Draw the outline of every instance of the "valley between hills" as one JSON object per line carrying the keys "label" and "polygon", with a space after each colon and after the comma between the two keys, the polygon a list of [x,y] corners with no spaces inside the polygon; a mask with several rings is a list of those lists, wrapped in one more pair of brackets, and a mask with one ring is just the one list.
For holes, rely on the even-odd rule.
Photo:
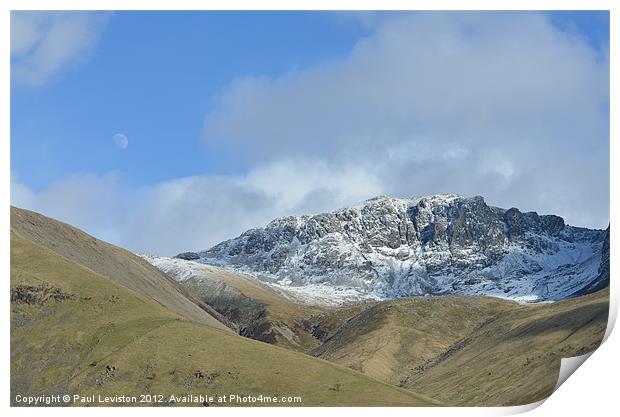
{"label": "valley between hills", "polygon": [[[11,207],[11,404],[16,395],[124,395],[163,394],[165,398],[187,395],[245,395],[302,396],[301,406],[496,406],[528,404],[548,397],[556,384],[561,358],[589,353],[600,345],[607,325],[609,294],[608,286],[552,302],[526,304],[496,297],[454,294],[360,300],[340,305],[310,304],[283,289],[229,268],[178,258],[141,257],[97,239],[69,225],[29,211]],[[189,405],[166,401],[160,405]],[[222,406],[208,402],[193,405]]]}

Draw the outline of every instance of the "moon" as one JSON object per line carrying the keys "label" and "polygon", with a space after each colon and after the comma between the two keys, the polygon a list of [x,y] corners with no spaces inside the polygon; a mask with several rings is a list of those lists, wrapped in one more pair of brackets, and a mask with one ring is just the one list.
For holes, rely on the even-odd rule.
{"label": "moon", "polygon": [[122,133],[115,133],[112,138],[118,147],[124,150],[128,147],[128,139],[126,135]]}

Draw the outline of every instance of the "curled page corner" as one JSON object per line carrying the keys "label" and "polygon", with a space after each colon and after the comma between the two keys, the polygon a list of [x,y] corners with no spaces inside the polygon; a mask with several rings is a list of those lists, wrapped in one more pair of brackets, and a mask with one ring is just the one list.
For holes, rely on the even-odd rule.
{"label": "curled page corner", "polygon": [[531,403],[522,405],[505,407],[501,411],[501,415],[512,415],[523,414],[533,410],[537,408],[541,405],[546,401],[548,397],[541,400]]}
{"label": "curled page corner", "polygon": [[605,342],[611,333],[615,326],[616,320],[618,313],[618,295],[616,292],[615,287],[610,286],[609,308],[607,328],[601,344]]}
{"label": "curled page corner", "polygon": [[555,392],[576,370],[595,352],[593,351],[580,356],[562,358],[561,361],[560,370],[558,380],[554,388],[553,392]]}
{"label": "curled page corner", "polygon": [[593,351],[579,356],[564,358],[561,359],[559,375],[557,382],[551,394],[547,397],[539,401],[532,403],[519,406],[507,407],[506,411],[504,415],[512,415],[525,413],[534,409],[542,405],[572,374],[595,352]]}

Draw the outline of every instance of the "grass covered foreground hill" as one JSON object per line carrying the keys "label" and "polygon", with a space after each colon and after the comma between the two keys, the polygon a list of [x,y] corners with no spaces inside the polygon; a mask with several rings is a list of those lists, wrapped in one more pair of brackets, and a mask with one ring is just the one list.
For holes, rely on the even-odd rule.
{"label": "grass covered foreground hill", "polygon": [[577,356],[593,351],[600,345],[607,325],[609,300],[609,290],[605,289],[596,293],[559,302],[525,305],[489,297],[472,297],[454,296],[407,298],[383,302],[368,308],[347,322],[329,340],[309,353],[345,365],[373,377],[429,396],[450,405],[489,406],[526,404],[544,399],[552,393],[558,378],[561,358]]}
{"label": "grass covered foreground hill", "polygon": [[194,299],[177,282],[133,253],[95,238],[74,227],[31,211],[11,207],[11,231],[18,236],[47,248],[61,256],[138,293],[156,301],[169,309],[190,320],[206,324],[227,331],[231,330],[224,324],[226,320],[209,306]]}
{"label": "grass covered foreground hill", "polygon": [[301,351],[346,366],[395,386],[403,387],[453,405],[516,405],[534,402],[550,396],[557,381],[561,358],[581,355],[594,350],[601,342],[607,324],[609,293],[607,289],[588,295],[551,303],[525,304],[485,296],[456,296],[412,297],[353,305],[339,308],[302,305],[288,294],[244,275],[218,267],[180,259],[160,258],[151,261],[180,280],[187,290],[228,318],[242,335],[287,348]]}
{"label": "grass covered foreground hill", "polygon": [[[87,259],[91,254],[76,247],[86,245],[81,239],[88,236],[68,226],[37,215],[41,222],[31,225],[28,234],[12,220],[11,241],[11,403],[17,405],[16,396],[64,395],[97,396],[113,398],[119,396],[162,395],[162,405],[176,404],[189,405],[182,400],[188,395],[228,396],[235,393],[240,396],[301,397],[300,405],[364,406],[369,405],[430,406],[438,402],[377,380],[345,367],[289,350],[241,337],[230,332],[227,327],[198,317],[195,321],[183,314],[186,310],[176,311],[156,298],[134,288],[126,276],[114,276],[115,272],[123,273],[123,268],[106,264],[110,259],[105,255],[97,259]],[[131,266],[134,258],[124,259],[125,251],[106,244],[105,251],[112,250],[115,254],[111,261]],[[214,403],[190,403],[196,405],[274,405],[274,403]],[[12,215],[20,214],[19,221],[34,215],[12,208]],[[37,230],[53,224],[56,231]]]}

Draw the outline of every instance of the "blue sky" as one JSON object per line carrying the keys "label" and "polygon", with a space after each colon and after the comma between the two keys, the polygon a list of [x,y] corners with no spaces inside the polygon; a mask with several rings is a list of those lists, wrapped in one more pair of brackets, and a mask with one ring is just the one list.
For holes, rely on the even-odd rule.
{"label": "blue sky", "polygon": [[[281,12],[95,12],[83,14],[13,14],[12,19],[11,154],[12,202],[66,220],[94,234],[135,250],[170,254],[181,250],[202,249],[249,227],[260,226],[275,216],[333,209],[380,193],[401,196],[447,192],[484,195],[491,204],[561,214],[574,224],[604,228],[609,218],[608,130],[609,24],[607,12],[504,13],[500,14]],[[128,139],[123,148],[113,138],[119,133]],[[531,180],[536,169],[543,183]],[[544,170],[555,167],[556,175],[545,175]],[[127,212],[143,213],[133,219]]]}
{"label": "blue sky", "polygon": [[[229,173],[245,169],[232,158],[222,159],[223,154],[206,146],[203,135],[203,118],[212,109],[214,97],[222,93],[233,80],[248,75],[273,77],[311,65],[340,58],[348,54],[358,38],[369,32],[358,20],[323,13],[265,12],[116,12],[109,19],[99,41],[86,59],[57,74],[41,86],[13,84],[11,116],[12,132],[12,169],[24,183],[38,191],[68,175],[85,172],[101,174],[118,169],[131,184],[148,184],[182,176],[207,173]],[[116,148],[110,139],[118,131],[129,137],[130,144],[124,152]]]}

